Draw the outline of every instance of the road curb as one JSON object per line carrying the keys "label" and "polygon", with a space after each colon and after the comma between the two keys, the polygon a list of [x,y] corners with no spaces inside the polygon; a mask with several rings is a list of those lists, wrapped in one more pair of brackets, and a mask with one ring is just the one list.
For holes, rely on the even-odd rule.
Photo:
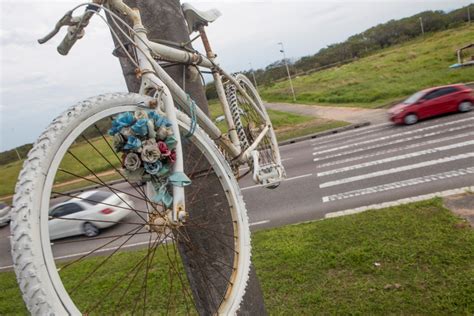
{"label": "road curb", "polygon": [[290,139],[280,142],[277,144],[280,146],[291,144],[307,140],[335,134],[346,131],[359,128],[362,127],[369,126],[371,123],[367,121],[366,122],[358,123],[349,125],[342,127],[329,130],[322,132],[307,135]]}
{"label": "road curb", "polygon": [[368,210],[375,210],[395,206],[431,199],[435,197],[444,197],[458,194],[465,193],[469,191],[474,191],[474,185],[466,187],[437,192],[413,197],[401,199],[393,201],[376,204],[340,211],[333,212],[325,214],[325,219],[339,217],[343,216],[356,214],[364,212]]}

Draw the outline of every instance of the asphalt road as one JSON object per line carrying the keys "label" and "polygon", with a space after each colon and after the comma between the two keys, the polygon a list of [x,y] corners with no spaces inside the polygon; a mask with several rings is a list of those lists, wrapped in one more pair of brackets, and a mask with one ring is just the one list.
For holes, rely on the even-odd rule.
{"label": "asphalt road", "polygon": [[[283,146],[281,150],[283,160],[287,173],[287,178],[277,189],[271,190],[253,184],[249,178],[242,179],[240,183],[249,214],[252,230],[262,229],[310,220],[323,219],[328,213],[454,189],[466,187],[474,185],[474,112],[466,114],[455,114],[421,122],[413,126],[394,126],[389,123],[378,124],[342,133]],[[82,237],[74,237],[54,242],[53,250],[55,257],[63,259],[71,259],[98,247],[103,246],[97,253],[109,252],[122,242],[117,241],[103,245],[111,239],[92,240]],[[9,241],[9,227],[0,228],[0,270],[11,269],[11,263]],[[112,236],[125,233],[134,227],[122,224],[103,231],[101,237]],[[126,244],[127,248],[139,247],[148,243],[147,233],[130,239]],[[136,215],[132,214],[124,220],[133,222]],[[125,184],[121,184],[123,190],[131,190]]]}

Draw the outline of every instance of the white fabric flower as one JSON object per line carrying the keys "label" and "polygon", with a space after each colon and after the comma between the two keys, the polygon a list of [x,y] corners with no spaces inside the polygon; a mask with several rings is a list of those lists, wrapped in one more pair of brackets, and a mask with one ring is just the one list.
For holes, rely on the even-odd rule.
{"label": "white fabric flower", "polygon": [[124,136],[119,133],[118,133],[113,136],[113,146],[116,152],[117,151],[121,151],[125,143],[125,139]]}
{"label": "white fabric flower", "polygon": [[156,144],[155,142],[155,144],[145,145],[142,148],[141,157],[143,161],[149,163],[153,163],[157,161],[161,156],[160,152]]}
{"label": "white fabric flower", "polygon": [[148,119],[149,118],[147,112],[143,110],[138,110],[134,112],[134,116],[136,120],[144,119]]}
{"label": "white fabric flower", "polygon": [[138,169],[140,167],[141,163],[140,156],[139,158],[138,154],[131,152],[133,153],[128,153],[124,161],[124,166],[127,170],[134,171]]}
{"label": "white fabric flower", "polygon": [[129,127],[125,127],[121,129],[120,132],[123,136],[127,138],[132,135],[133,135],[133,132],[131,128]]}
{"label": "white fabric flower", "polygon": [[158,131],[157,135],[160,140],[164,140],[169,136],[173,135],[173,132],[171,128],[167,127],[161,126]]}

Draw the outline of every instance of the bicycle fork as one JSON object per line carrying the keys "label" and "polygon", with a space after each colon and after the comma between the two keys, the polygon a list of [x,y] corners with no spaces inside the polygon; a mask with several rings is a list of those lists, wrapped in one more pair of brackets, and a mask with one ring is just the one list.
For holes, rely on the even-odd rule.
{"label": "bicycle fork", "polygon": [[[148,49],[144,43],[146,40],[146,32],[141,23],[136,23],[134,27],[138,38],[136,41],[138,47],[137,52],[137,59],[140,67],[139,72],[141,76],[140,94],[147,94],[148,91],[155,90],[157,93],[157,98],[156,111],[163,110],[167,118],[171,124],[171,128],[176,139],[176,160],[173,165],[172,174],[177,173],[184,173],[183,151],[180,132],[173,98],[170,90],[164,82],[159,77],[154,74],[155,68],[150,61],[152,57],[148,53]],[[151,224],[147,227],[163,234],[166,227],[177,227],[181,225],[185,222],[187,215],[185,208],[185,198],[184,187],[175,185],[172,185],[172,189],[173,203],[170,210],[165,207],[163,211],[155,211],[157,207],[152,207],[147,216],[148,223]],[[146,193],[149,201],[155,192],[152,183],[147,182]]]}

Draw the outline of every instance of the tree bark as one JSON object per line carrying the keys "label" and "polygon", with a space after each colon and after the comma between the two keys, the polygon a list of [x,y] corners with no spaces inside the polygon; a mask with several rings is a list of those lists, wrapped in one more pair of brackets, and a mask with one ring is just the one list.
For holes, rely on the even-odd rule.
{"label": "tree bark", "polygon": [[[127,0],[126,3],[132,7],[139,7],[144,25],[147,30],[149,39],[162,39],[180,43],[189,41],[189,36],[179,0],[162,0],[158,1],[152,0]],[[200,265],[199,259],[184,247],[180,247],[180,252],[193,289],[194,299],[200,314],[207,314],[212,303],[212,296],[207,289],[202,279],[192,277],[198,273],[193,272],[193,266]],[[167,72],[180,86],[185,86],[185,90],[204,112],[209,113],[205,90],[199,76],[190,76],[190,71],[182,71],[188,66],[180,65],[165,68]],[[244,315],[267,315],[260,285],[252,264],[248,285],[239,314]],[[119,58],[129,92],[138,92],[140,81],[136,78],[134,67],[127,58]],[[215,206],[223,204],[221,200],[217,202],[215,197],[212,201],[205,201],[198,207],[199,211],[193,216],[201,217],[218,218],[220,209]],[[188,231],[189,235],[193,238],[193,243],[199,247],[206,248],[213,247],[212,251],[226,252],[219,245],[211,242],[207,239],[202,237],[198,232]],[[187,156],[192,158],[200,153],[197,149],[188,145],[183,148]],[[218,187],[217,183],[213,185],[212,180],[206,179],[210,191]],[[191,192],[187,191],[185,195],[192,196]],[[216,194],[208,194],[201,192],[207,196],[218,195]],[[220,198],[225,198],[225,194],[219,194]],[[221,255],[229,256],[229,253]],[[207,214],[198,214],[202,212]],[[210,207],[209,203],[213,203]]]}

